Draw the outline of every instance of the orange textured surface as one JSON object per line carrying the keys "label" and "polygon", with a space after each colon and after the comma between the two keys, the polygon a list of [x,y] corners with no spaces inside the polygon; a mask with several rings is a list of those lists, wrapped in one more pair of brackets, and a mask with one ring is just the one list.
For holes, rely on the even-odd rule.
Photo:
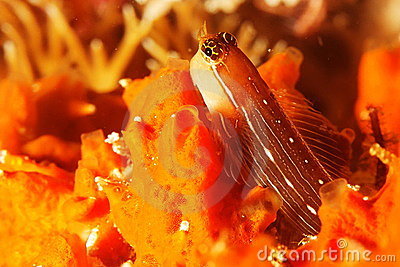
{"label": "orange textured surface", "polygon": [[[204,105],[190,78],[186,61],[174,61],[166,68],[143,79],[133,81],[128,85],[122,98],[129,109],[130,115],[123,137],[131,158],[116,153],[115,144],[105,143],[106,135],[101,129],[93,131],[92,126],[100,124],[88,112],[87,99],[80,86],[64,77],[52,77],[39,82],[44,89],[33,98],[43,106],[30,106],[26,101],[30,94],[23,86],[4,80],[0,85],[0,93],[15,104],[4,102],[1,111],[9,115],[0,122],[11,126],[0,135],[1,150],[0,157],[0,220],[0,265],[17,266],[34,264],[52,266],[116,266],[128,260],[142,266],[184,264],[189,265],[208,264],[244,266],[266,264],[256,257],[264,247],[276,248],[276,241],[262,232],[274,221],[281,202],[272,190],[257,187],[244,195],[243,187],[220,176],[223,163],[220,144],[216,143],[208,129]],[[390,164],[388,182],[375,197],[365,201],[360,193],[350,190],[342,180],[325,186],[322,193],[323,204],[319,211],[322,223],[322,230],[318,238],[298,250],[312,249],[317,252],[337,246],[337,240],[344,238],[348,243],[346,249],[372,250],[374,254],[397,254],[400,232],[396,226],[400,211],[395,197],[400,193],[397,179],[400,173],[399,158],[381,151],[377,154]],[[277,89],[293,89],[299,76],[299,69],[302,58],[300,51],[290,49],[274,56],[259,68],[260,73],[270,86]],[[44,118],[32,119],[39,107],[39,115],[55,108],[53,124],[61,118],[69,123],[68,131],[81,136],[80,152],[77,139],[64,138],[66,124],[57,126],[52,133],[43,135],[41,124]],[[361,90],[360,107],[375,96],[370,86],[373,82],[384,78],[383,73],[369,76],[362,74],[369,61],[367,54],[360,68]],[[63,95],[63,105],[50,104],[57,96],[56,89],[62,87],[68,82],[75,90]],[[396,54],[390,54],[391,59],[380,63],[394,71]],[[389,96],[382,94],[382,98],[375,98],[385,106],[392,101]],[[293,261],[293,265],[315,265],[316,263]],[[112,103],[113,107],[120,107],[120,99]],[[317,264],[324,266],[333,263],[328,260]],[[17,114],[14,109],[16,105],[22,111]],[[20,127],[26,128],[26,132],[19,132]],[[365,261],[354,266],[366,265]],[[388,52],[380,52],[379,58]],[[76,102],[77,98],[86,100]],[[398,127],[394,124],[386,127]]]}

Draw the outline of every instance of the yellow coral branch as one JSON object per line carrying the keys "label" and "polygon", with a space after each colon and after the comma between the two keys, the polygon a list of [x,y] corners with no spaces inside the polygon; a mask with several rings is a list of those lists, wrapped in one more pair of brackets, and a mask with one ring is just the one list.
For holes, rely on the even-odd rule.
{"label": "yellow coral branch", "polygon": [[42,56],[40,52],[42,52],[42,33],[39,24],[30,9],[27,4],[21,1],[9,0],[2,0],[10,6],[17,17],[19,19],[26,30],[30,45],[34,51],[39,51],[33,55],[37,57],[38,59]]}
{"label": "yellow coral branch", "polygon": [[[157,19],[157,12],[148,10],[146,19],[138,20],[132,5],[124,5],[122,12],[125,29],[123,37],[115,52],[109,59],[101,40],[96,39],[91,42],[88,53],[74,30],[69,24],[59,5],[56,1],[29,1],[44,11],[47,17],[46,33],[45,37],[33,12],[25,2],[18,0],[0,0],[0,2],[9,6],[21,24],[23,29],[16,28],[12,25],[5,24],[3,31],[12,42],[7,42],[5,49],[7,62],[11,77],[18,71],[22,73],[26,79],[33,80],[32,64],[38,69],[39,74],[43,76],[52,74],[62,70],[78,72],[89,87],[98,92],[108,92],[113,90],[118,86],[118,81],[130,62],[135,51],[142,40],[151,30],[153,20]],[[46,41],[48,47],[46,51],[43,45]],[[30,61],[28,55],[32,55],[32,63]],[[26,38],[20,32],[26,32]],[[4,14],[8,11],[0,9]],[[163,13],[167,6],[163,6]],[[19,69],[16,62],[19,62]]]}
{"label": "yellow coral branch", "polygon": [[2,32],[11,40],[3,45],[4,50],[6,62],[8,66],[13,72],[13,76],[18,79],[23,78],[29,81],[33,81],[33,71],[29,59],[27,55],[27,49],[24,41],[22,37],[14,27],[8,23],[4,23],[1,27]]}
{"label": "yellow coral branch", "polygon": [[143,20],[139,22],[134,11],[133,7],[130,5],[125,5],[123,8],[123,14],[125,29],[125,33],[122,40],[113,57],[110,61],[109,70],[109,80],[105,87],[111,86],[112,84],[115,86],[120,78],[123,71],[129,63],[134,52],[141,41],[150,31],[152,25],[152,21],[145,21]]}
{"label": "yellow coral branch", "polygon": [[86,54],[84,49],[78,37],[68,23],[64,15],[59,8],[59,7],[52,3],[50,3],[45,6],[45,10],[51,23],[54,25],[55,29],[58,33],[62,33],[62,38],[68,48],[68,52],[74,61],[79,67],[83,73],[88,73],[90,68]]}

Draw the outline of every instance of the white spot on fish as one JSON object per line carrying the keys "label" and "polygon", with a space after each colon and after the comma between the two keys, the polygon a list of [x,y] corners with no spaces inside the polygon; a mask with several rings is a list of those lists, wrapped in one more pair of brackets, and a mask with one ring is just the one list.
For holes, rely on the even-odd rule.
{"label": "white spot on fish", "polygon": [[266,105],[268,105],[268,103],[264,98],[263,103]]}
{"label": "white spot on fish", "polygon": [[307,206],[308,210],[315,215],[317,215],[317,213],[315,209],[308,205]]}
{"label": "white spot on fish", "polygon": [[322,184],[320,185],[324,184],[324,181],[320,179],[318,180],[319,184]]}
{"label": "white spot on fish", "polygon": [[270,151],[271,150],[269,150],[265,148],[265,152],[270,160],[273,161],[274,161],[274,159]]}
{"label": "white spot on fish", "polygon": [[294,187],[292,183],[285,177],[285,180],[288,185],[292,188],[294,189]]}
{"label": "white spot on fish", "polygon": [[280,124],[281,122],[282,121],[278,119],[277,118],[276,123]]}
{"label": "white spot on fish", "polygon": [[304,161],[307,165],[309,162],[306,158]]}
{"label": "white spot on fish", "polygon": [[289,141],[290,143],[294,143],[294,139],[291,137],[290,136]]}

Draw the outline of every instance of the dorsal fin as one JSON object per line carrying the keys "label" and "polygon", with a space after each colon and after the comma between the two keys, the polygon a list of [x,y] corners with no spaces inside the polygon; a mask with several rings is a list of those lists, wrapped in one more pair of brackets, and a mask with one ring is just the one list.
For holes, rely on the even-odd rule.
{"label": "dorsal fin", "polygon": [[271,89],[286,114],[292,122],[316,157],[318,158],[325,169],[333,178],[348,178],[350,172],[349,168],[350,148],[350,141],[342,134],[319,112],[313,108],[311,104],[301,93],[294,89]]}

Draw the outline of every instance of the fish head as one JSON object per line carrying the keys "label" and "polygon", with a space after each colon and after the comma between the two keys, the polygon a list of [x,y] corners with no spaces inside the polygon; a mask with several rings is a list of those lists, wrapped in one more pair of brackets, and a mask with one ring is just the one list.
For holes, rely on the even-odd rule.
{"label": "fish head", "polygon": [[190,72],[193,82],[200,92],[210,112],[218,112],[228,116],[235,112],[236,107],[235,104],[230,97],[230,90],[225,77],[221,77],[220,69],[226,67],[225,62],[231,50],[237,47],[237,42],[235,37],[231,34],[226,32],[222,32],[215,34],[206,34],[203,29],[203,34],[200,34],[199,39],[199,48],[197,52],[191,60],[190,65]]}
{"label": "fish head", "polygon": [[[210,112],[218,112],[224,115],[224,117],[237,117],[239,109],[252,107],[248,104],[256,99],[261,98],[265,98],[268,87],[262,79],[257,70],[248,57],[239,49],[237,39],[231,34],[227,32],[221,32],[214,34],[207,34],[204,27],[199,36],[199,47],[197,52],[191,60],[190,65],[190,72],[193,82],[200,92]],[[264,88],[260,91],[256,88]]]}

